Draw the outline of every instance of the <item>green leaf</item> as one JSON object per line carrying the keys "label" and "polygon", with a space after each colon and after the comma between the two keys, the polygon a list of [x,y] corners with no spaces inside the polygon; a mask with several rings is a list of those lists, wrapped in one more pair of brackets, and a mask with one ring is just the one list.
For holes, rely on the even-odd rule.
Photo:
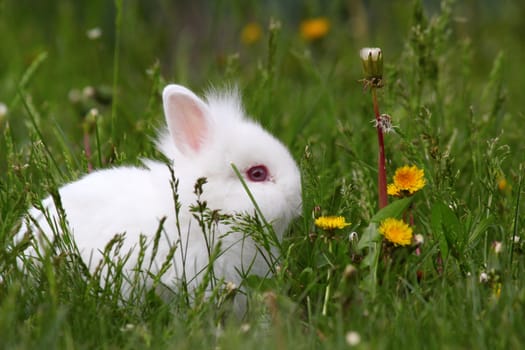
{"label": "green leaf", "polygon": [[378,281],[377,277],[379,262],[379,257],[381,250],[381,240],[382,238],[378,231],[376,223],[370,223],[368,227],[365,230],[358,244],[358,249],[361,250],[365,248],[369,248],[366,255],[361,263],[361,268],[369,268],[367,273],[364,277],[360,284],[361,288],[370,293],[375,298]]}
{"label": "green leaf", "polygon": [[381,240],[381,236],[377,229],[377,225],[374,223],[370,223],[368,227],[365,229],[361,238],[358,243],[357,248],[359,250],[370,247]]}
{"label": "green leaf", "polygon": [[433,206],[431,214],[431,225],[434,238],[438,241],[441,253],[443,260],[447,260],[449,252],[449,245],[445,235],[444,230],[442,224],[443,219],[442,218],[442,212],[440,207],[441,203],[438,203]]}
{"label": "green leaf", "polygon": [[439,242],[443,257],[445,260],[451,248],[459,255],[463,254],[466,242],[466,237],[464,233],[460,222],[455,213],[446,205],[442,203],[435,203],[432,209],[431,224],[434,234]]}
{"label": "green leaf", "polygon": [[491,225],[492,225],[494,220],[492,216],[490,216],[479,221],[471,230],[468,236],[468,238],[467,245],[471,248],[480,238],[481,234],[485,233],[489,227]]}
{"label": "green leaf", "polygon": [[375,223],[379,223],[384,220],[388,218],[399,218],[404,211],[408,208],[412,201],[412,197],[405,197],[407,198],[400,199],[393,202],[381,209],[372,217],[371,222]]}
{"label": "green leaf", "polygon": [[262,291],[275,289],[277,286],[277,282],[274,278],[270,278],[254,275],[248,275],[250,276],[246,276],[243,282],[245,286],[254,290],[262,290]]}

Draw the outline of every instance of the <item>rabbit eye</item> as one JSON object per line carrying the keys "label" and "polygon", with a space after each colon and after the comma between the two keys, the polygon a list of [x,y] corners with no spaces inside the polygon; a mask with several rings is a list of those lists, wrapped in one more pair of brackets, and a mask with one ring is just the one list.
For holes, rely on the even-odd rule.
{"label": "rabbit eye", "polygon": [[247,176],[250,181],[256,182],[260,182],[267,181],[269,177],[269,173],[267,168],[263,165],[258,165],[250,168],[246,171]]}

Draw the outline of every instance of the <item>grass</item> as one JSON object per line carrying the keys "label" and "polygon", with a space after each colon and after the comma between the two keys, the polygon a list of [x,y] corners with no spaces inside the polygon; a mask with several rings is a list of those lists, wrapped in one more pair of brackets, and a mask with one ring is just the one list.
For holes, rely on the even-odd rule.
{"label": "grass", "polygon": [[[348,348],[347,333],[354,330],[361,336],[356,348],[519,348],[525,342],[524,233],[523,202],[523,114],[519,97],[524,81],[521,63],[525,52],[521,42],[523,5],[519,2],[462,4],[448,1],[419,3],[342,1],[295,4],[238,2],[207,5],[176,5],[166,2],[94,1],[82,6],[66,1],[5,1],[0,1],[0,32],[3,48],[0,53],[0,100],[9,110],[0,123],[0,348]],[[16,266],[17,248],[11,242],[25,210],[55,189],[87,172],[89,162],[96,168],[139,163],[141,156],[159,158],[150,140],[162,122],[160,92],[166,82],[178,82],[200,92],[213,85],[239,84],[248,112],[288,145],[302,168],[304,215],[293,224],[282,245],[280,265],[273,279],[248,278],[250,313],[242,321],[229,316],[223,293],[192,307],[182,297],[165,304],[152,292],[145,293],[139,280],[135,282],[133,298],[123,302],[116,291],[121,280],[116,259],[114,281],[100,288],[99,276],[89,275],[81,261],[69,261],[61,255],[42,258],[42,265],[29,262],[25,273]],[[424,169],[426,186],[409,200],[398,200],[378,214],[377,203],[377,146],[372,97],[357,82],[362,77],[359,47],[381,46],[385,56],[385,87],[377,91],[381,112],[391,114],[397,133],[384,135],[389,183],[396,168],[408,164]],[[377,227],[383,218],[403,213],[410,207],[415,232],[425,237],[418,256],[412,248],[394,248],[378,240]],[[330,32],[319,41],[302,40],[297,31],[300,20],[321,15],[330,20]],[[313,215],[343,215],[352,226],[329,233],[314,226]],[[239,42],[241,28],[252,20],[262,25],[262,36],[249,46]],[[85,31],[99,26],[102,37],[90,40]],[[87,160],[83,138],[90,140],[92,156]],[[63,252],[75,251],[74,244],[64,239]],[[92,107],[98,110],[97,118],[87,117]],[[360,241],[349,241],[349,233],[356,232]]]}

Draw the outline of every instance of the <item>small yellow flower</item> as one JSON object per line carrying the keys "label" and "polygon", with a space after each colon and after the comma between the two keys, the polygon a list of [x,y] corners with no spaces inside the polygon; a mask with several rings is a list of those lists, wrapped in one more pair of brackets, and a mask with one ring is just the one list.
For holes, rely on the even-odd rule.
{"label": "small yellow flower", "polygon": [[493,289],[494,297],[498,299],[501,295],[502,288],[502,284],[498,282],[494,284]]}
{"label": "small yellow flower", "polygon": [[424,176],[424,170],[417,168],[417,166],[404,166],[397,169],[393,178],[393,183],[387,186],[387,194],[394,196],[401,196],[405,194],[411,195],[420,190],[425,186],[426,182]]}
{"label": "small yellow flower", "polygon": [[310,41],[318,40],[326,36],[330,29],[330,24],[329,20],[325,17],[319,17],[317,18],[313,18],[302,21],[300,25],[300,32],[303,39]]}
{"label": "small yellow flower", "polygon": [[392,183],[387,185],[387,194],[391,196],[400,196],[400,190],[396,185]]}
{"label": "small yellow flower", "polygon": [[412,229],[404,222],[400,220],[393,218],[388,218],[382,221],[378,231],[389,241],[395,245],[399,245],[404,246],[411,244],[413,235]]}
{"label": "small yellow flower", "polygon": [[244,26],[244,27],[241,32],[241,42],[246,45],[250,45],[255,43],[261,39],[262,35],[262,30],[261,26],[257,23],[255,22],[251,22]]}
{"label": "small yellow flower", "polygon": [[331,231],[329,230],[341,229],[352,224],[346,222],[344,217],[340,216],[322,216],[318,218],[314,222],[317,227],[318,227],[324,230]]}
{"label": "small yellow flower", "polygon": [[499,179],[498,184],[498,188],[500,191],[504,191],[507,187],[507,183],[506,179],[502,177],[502,178]]}

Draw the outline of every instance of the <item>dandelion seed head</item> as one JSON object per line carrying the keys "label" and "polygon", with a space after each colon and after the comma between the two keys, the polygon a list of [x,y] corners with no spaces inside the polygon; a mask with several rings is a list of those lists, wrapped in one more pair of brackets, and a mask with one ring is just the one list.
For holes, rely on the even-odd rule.
{"label": "dandelion seed head", "polygon": [[398,127],[392,124],[392,119],[390,115],[386,114],[381,114],[378,119],[374,118],[371,122],[373,123],[375,128],[380,128],[383,133],[390,133],[395,132],[395,128]]}
{"label": "dandelion seed head", "polygon": [[361,341],[361,337],[359,333],[355,331],[350,331],[346,333],[345,339],[348,345],[350,346],[354,346],[358,345]]}
{"label": "dandelion seed head", "polygon": [[95,40],[100,38],[102,34],[102,30],[98,27],[94,27],[86,31],[86,36],[91,40]]}

